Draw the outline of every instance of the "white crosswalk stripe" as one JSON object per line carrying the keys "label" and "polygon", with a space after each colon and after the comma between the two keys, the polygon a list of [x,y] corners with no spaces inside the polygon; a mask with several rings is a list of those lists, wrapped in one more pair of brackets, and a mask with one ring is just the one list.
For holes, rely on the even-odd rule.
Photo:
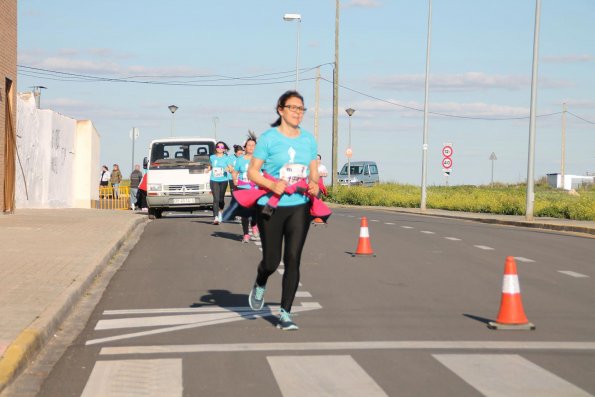
{"label": "white crosswalk stripe", "polygon": [[571,397],[593,397],[581,389],[552,373],[517,355],[501,354],[484,355],[474,354],[446,354],[444,355],[433,355],[436,359],[480,392],[487,397],[556,397],[560,396]]}
{"label": "white crosswalk stripe", "polygon": [[365,396],[374,397],[387,395],[365,371],[357,363],[351,356],[269,356],[267,359],[281,391],[284,397],[321,396],[335,396],[356,397]]}

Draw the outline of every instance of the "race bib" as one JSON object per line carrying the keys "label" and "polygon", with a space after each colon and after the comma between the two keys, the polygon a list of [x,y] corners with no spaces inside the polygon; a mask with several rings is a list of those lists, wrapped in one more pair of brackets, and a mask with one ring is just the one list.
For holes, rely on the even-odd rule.
{"label": "race bib", "polygon": [[218,167],[214,167],[213,170],[213,176],[217,178],[225,176],[224,175],[224,168]]}
{"label": "race bib", "polygon": [[280,179],[284,180],[289,184],[287,185],[292,185],[299,181],[299,180],[307,177],[307,166],[300,164],[296,164],[286,163],[280,170]]}

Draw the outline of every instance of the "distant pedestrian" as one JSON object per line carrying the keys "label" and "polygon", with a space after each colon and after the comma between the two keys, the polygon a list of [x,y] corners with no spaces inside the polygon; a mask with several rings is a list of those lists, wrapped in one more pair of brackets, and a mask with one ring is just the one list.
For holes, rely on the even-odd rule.
{"label": "distant pedestrian", "polygon": [[[319,192],[319,180],[317,158],[317,144],[313,135],[299,127],[305,112],[303,97],[296,91],[287,91],[278,99],[276,110],[279,117],[259,138],[248,171],[248,178],[260,187],[271,192],[258,200],[257,220],[262,242],[262,259],[258,266],[256,279],[249,295],[249,305],[254,310],[261,310],[264,304],[264,293],[268,279],[277,269],[283,257],[284,267],[280,314],[277,327],[283,330],[297,330],[298,326],[292,321],[291,310],[300,279],[300,269],[301,255],[310,225],[310,199],[307,195],[298,193],[285,194],[286,187],[294,184],[306,182],[308,194],[316,197]],[[281,196],[272,215],[268,216],[265,206],[273,193]],[[261,174],[261,169],[276,180],[272,180]]]}
{"label": "distant pedestrian", "polygon": [[[233,180],[238,189],[247,189],[251,188],[247,174],[250,161],[251,161],[256,144],[256,135],[251,131],[247,140],[244,146],[245,154],[237,158],[236,162],[235,162],[233,174],[234,178]],[[243,235],[242,243],[248,243],[251,238],[249,234],[251,227],[252,231],[252,240],[259,240],[259,231],[257,225],[255,210],[254,213],[250,215],[242,214],[241,219]]]}
{"label": "distant pedestrian", "polygon": [[130,209],[135,211],[136,202],[136,198],[138,190],[138,187],[143,177],[143,175],[140,169],[140,165],[136,163],[135,167],[130,176]]}
{"label": "distant pedestrian", "polygon": [[322,179],[328,176],[328,171],[326,167],[322,164],[321,159],[321,155],[319,154],[317,154],[317,160],[319,177]]}
{"label": "distant pedestrian", "polygon": [[122,175],[119,169],[119,168],[118,164],[114,164],[113,169],[111,173],[110,181],[114,194],[114,198],[118,199],[119,195],[119,186],[122,180]]}
{"label": "distant pedestrian", "polygon": [[100,187],[106,187],[109,185],[110,177],[111,175],[107,166],[103,164],[100,176]]}
{"label": "distant pedestrian", "polygon": [[137,200],[137,206],[143,211],[148,211],[146,198],[147,196],[147,174],[144,174],[138,187],[137,196],[136,194]]}
{"label": "distant pedestrian", "polygon": [[213,197],[213,215],[214,217],[213,224],[218,226],[222,221],[222,215],[225,204],[225,195],[228,185],[228,174],[232,169],[232,158],[226,155],[226,151],[230,149],[225,142],[220,141],[215,144],[216,153],[210,156],[210,165],[211,169],[210,182],[210,186]]}

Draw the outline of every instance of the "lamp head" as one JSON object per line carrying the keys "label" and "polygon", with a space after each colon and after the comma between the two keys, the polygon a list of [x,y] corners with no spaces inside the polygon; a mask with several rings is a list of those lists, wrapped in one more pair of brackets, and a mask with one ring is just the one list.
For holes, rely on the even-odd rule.
{"label": "lamp head", "polygon": [[169,109],[172,114],[176,112],[178,108],[176,105],[171,105],[167,107],[169,108]]}
{"label": "lamp head", "polygon": [[288,14],[284,14],[283,19],[286,21],[295,21],[293,20],[301,21],[301,14],[290,13]]}
{"label": "lamp head", "polygon": [[354,114],[355,110],[356,109],[350,108],[349,108],[345,109],[345,110],[349,117],[350,117]]}

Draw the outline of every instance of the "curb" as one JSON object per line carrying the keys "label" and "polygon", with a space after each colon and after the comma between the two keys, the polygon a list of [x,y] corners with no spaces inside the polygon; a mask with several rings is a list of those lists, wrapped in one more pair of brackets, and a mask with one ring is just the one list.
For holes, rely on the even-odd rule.
{"label": "curb", "polygon": [[552,223],[547,223],[538,219],[532,222],[530,221],[510,220],[493,218],[484,218],[476,216],[469,216],[457,215],[456,213],[450,214],[422,212],[418,209],[407,210],[402,208],[369,206],[355,206],[331,203],[328,207],[347,208],[362,208],[384,210],[412,215],[431,216],[471,221],[490,224],[495,224],[540,229],[571,232],[582,233],[595,236],[595,228],[577,225],[564,225]]}
{"label": "curb", "polygon": [[45,345],[64,320],[70,313],[72,308],[80,299],[98,275],[104,270],[132,232],[143,222],[147,222],[146,218],[139,218],[132,223],[120,238],[98,262],[89,264],[85,271],[81,272],[82,276],[78,278],[63,291],[56,298],[28,327],[24,329],[8,347],[0,360],[0,393],[10,383],[14,380],[30,359],[34,357]]}

